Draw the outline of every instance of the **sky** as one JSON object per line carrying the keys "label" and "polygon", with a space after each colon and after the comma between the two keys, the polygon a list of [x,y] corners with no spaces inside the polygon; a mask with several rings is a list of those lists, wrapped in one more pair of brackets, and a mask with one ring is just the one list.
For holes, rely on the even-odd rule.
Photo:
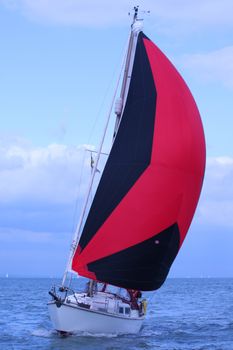
{"label": "sky", "polygon": [[[175,0],[139,1],[119,0],[115,3],[105,0],[93,1],[87,0],[0,0],[0,221],[0,276],[56,276],[60,277],[63,273],[73,232],[78,219],[81,204],[90,175],[90,155],[86,148],[97,150],[128,36],[131,19],[128,14],[135,4],[140,6],[140,14],[144,19],[144,31],[173,62],[188,84],[200,110],[206,137],[207,161],[203,190],[195,216],[186,239],[171,269],[169,277],[233,277],[233,114],[233,0]],[[106,151],[110,143],[110,136],[105,145]],[[113,116],[110,131],[114,121]]]}

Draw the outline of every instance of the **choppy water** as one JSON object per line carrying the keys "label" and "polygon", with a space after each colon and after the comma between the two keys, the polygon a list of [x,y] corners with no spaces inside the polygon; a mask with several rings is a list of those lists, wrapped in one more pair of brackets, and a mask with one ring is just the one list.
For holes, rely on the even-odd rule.
{"label": "choppy water", "polygon": [[53,330],[48,315],[46,303],[49,299],[48,292],[52,284],[60,282],[52,279],[12,279],[0,279],[0,350],[18,350],[35,349],[54,350],[73,349],[92,350],[98,349],[105,350],[124,350],[147,349],[170,350],[233,350],[233,279],[168,279],[164,286],[155,293],[148,307],[148,312],[142,331],[137,335],[117,336],[111,337],[90,335],[86,334],[70,336],[65,338],[59,336]]}

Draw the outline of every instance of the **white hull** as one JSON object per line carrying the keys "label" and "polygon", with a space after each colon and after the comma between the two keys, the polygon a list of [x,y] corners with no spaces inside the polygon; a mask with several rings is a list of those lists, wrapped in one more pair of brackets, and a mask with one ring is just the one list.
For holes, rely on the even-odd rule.
{"label": "white hull", "polygon": [[[65,332],[70,333],[85,332],[97,334],[134,334],[139,332],[144,318],[144,315],[139,316],[138,310],[130,310],[130,315],[120,315],[113,311],[107,309],[103,311],[98,310],[93,307],[97,303],[102,304],[99,297],[96,301],[96,297],[90,309],[79,307],[71,296],[72,302],[65,300],[61,305],[57,304],[55,300],[48,303],[48,306],[51,320],[54,328],[61,333]],[[110,297],[109,300],[119,304],[119,300],[114,300]],[[82,300],[89,302],[88,298],[82,296]],[[76,301],[78,296],[82,294],[76,294]],[[120,306],[125,305],[129,305],[120,303]]]}

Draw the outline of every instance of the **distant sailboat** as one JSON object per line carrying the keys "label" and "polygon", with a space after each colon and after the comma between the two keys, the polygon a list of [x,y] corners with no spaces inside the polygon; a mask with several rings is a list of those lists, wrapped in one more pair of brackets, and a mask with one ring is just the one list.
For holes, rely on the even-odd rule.
{"label": "distant sailboat", "polygon": [[[90,190],[92,185],[101,151],[101,146],[98,154],[86,200],[73,243],[68,264],[61,287],[50,291],[52,299],[48,304],[50,316],[55,329],[62,333],[85,331],[95,333],[137,333],[140,329],[146,313],[146,301],[142,299],[141,291],[150,291],[158,289],[164,282],[171,266],[182,244],[192,220],[200,194],[205,170],[205,142],[202,124],[196,104],[185,82],[170,61],[142,31],[142,20],[138,20],[138,10],[136,6],[132,25],[122,83],[120,98],[116,100],[116,121],[113,144],[92,203],[89,212],[86,213]],[[89,279],[86,291],[76,292],[71,289],[67,281],[68,272],[76,273]],[[114,293],[110,286],[120,287]]]}

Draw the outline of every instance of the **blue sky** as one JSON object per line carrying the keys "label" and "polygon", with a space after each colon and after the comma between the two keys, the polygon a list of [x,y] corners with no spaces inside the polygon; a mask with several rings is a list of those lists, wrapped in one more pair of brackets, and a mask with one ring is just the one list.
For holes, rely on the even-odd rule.
{"label": "blue sky", "polygon": [[[120,0],[115,4],[106,0],[95,1],[53,0],[0,0],[0,116],[1,120],[0,141],[0,275],[29,276],[62,276],[73,230],[77,219],[80,205],[90,173],[88,153],[83,151],[85,146],[97,148],[127,39],[130,21],[128,13],[135,3],[131,1]],[[151,11],[150,15],[144,15],[144,31],[166,54],[173,62],[186,80],[195,98],[201,113],[206,136],[207,150],[207,167],[203,191],[195,217],[185,242],[172,268],[170,276],[187,277],[212,276],[233,277],[233,137],[233,2],[229,0],[198,0],[194,1],[174,0],[138,1],[142,9]],[[80,184],[81,174],[84,181]]]}

